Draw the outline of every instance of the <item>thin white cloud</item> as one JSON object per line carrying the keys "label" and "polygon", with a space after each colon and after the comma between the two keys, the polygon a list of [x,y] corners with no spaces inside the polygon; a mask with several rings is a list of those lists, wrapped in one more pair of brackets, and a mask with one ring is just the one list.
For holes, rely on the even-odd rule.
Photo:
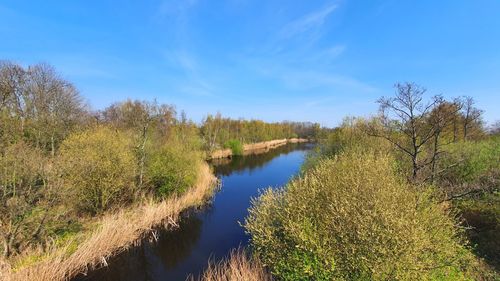
{"label": "thin white cloud", "polygon": [[[313,12],[306,14],[295,20],[289,22],[280,30],[275,38],[271,38],[264,48],[254,51],[249,55],[239,57],[238,60],[255,73],[268,81],[276,81],[280,87],[285,88],[290,94],[301,95],[305,94],[314,96],[320,93],[332,93],[351,92],[362,94],[372,94],[380,91],[375,87],[358,79],[353,75],[344,73],[334,62],[347,51],[348,47],[344,44],[330,42],[330,46],[324,47],[325,44],[317,44],[319,39],[324,36],[328,28],[327,20],[339,6],[330,2],[327,6]],[[311,101],[307,106],[314,106],[330,99],[321,98],[316,101]]]}
{"label": "thin white cloud", "polygon": [[281,30],[280,34],[282,38],[286,39],[322,26],[328,17],[338,6],[334,4],[330,4],[322,9],[305,15],[298,19],[289,23]]}

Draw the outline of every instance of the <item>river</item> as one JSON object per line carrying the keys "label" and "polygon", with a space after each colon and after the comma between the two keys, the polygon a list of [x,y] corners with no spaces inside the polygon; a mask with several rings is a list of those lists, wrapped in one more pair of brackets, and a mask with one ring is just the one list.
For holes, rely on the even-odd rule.
{"label": "river", "polygon": [[219,191],[215,195],[212,201],[203,208],[185,215],[176,230],[161,231],[158,241],[143,241],[140,246],[134,247],[116,256],[108,261],[108,266],[92,271],[86,276],[78,276],[72,280],[85,281],[120,281],[150,281],[185,280],[189,275],[198,276],[206,267],[209,260],[217,261],[227,256],[231,249],[247,245],[249,240],[240,224],[246,217],[251,198],[258,196],[260,188],[283,186],[293,176],[297,174],[304,159],[306,152],[311,148],[311,144],[288,144],[263,154],[219,160],[213,163],[217,176],[221,179],[222,185]]}

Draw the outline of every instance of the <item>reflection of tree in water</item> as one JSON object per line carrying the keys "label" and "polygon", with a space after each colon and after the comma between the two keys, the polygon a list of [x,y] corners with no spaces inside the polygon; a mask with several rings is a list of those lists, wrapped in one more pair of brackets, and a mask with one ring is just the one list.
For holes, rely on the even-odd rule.
{"label": "reflection of tree in water", "polygon": [[133,247],[108,260],[108,266],[97,269],[89,272],[87,276],[80,275],[71,280],[78,281],[95,281],[93,280],[112,281],[120,280],[127,281],[147,281],[155,279],[150,274],[150,270],[152,266],[157,266],[151,262],[159,261],[168,269],[173,268],[190,255],[191,250],[200,237],[202,225],[202,220],[193,215],[183,217],[179,223],[179,228],[172,230],[161,230],[159,233],[159,240],[150,242],[145,239],[140,246]]}
{"label": "reflection of tree in water", "polygon": [[299,150],[302,151],[311,149],[312,144],[306,144],[289,144],[272,149],[265,153],[261,154],[242,156],[233,156],[230,160],[229,158],[221,159],[215,159],[210,162],[215,168],[216,174],[219,176],[229,176],[231,173],[241,171],[248,169],[251,171],[257,168],[263,167],[267,163],[278,156]]}

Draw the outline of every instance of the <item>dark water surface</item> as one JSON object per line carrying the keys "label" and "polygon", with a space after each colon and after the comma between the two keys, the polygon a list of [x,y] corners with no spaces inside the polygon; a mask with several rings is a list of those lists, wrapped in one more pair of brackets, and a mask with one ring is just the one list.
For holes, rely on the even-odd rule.
{"label": "dark water surface", "polygon": [[222,188],[216,193],[212,202],[202,209],[194,212],[180,221],[180,227],[174,231],[164,231],[157,242],[146,242],[127,251],[108,261],[109,266],[93,271],[87,276],[79,276],[73,280],[136,281],[185,280],[188,275],[198,276],[206,267],[209,259],[217,261],[226,256],[231,249],[247,245],[249,237],[245,233],[239,222],[243,222],[250,204],[250,198],[258,195],[258,190],[271,186],[275,187],[283,185],[294,175],[298,172],[303,161],[306,151],[312,147],[308,144],[290,144],[260,155],[240,157],[235,157],[231,160],[226,159],[214,163],[217,176],[222,180]]}

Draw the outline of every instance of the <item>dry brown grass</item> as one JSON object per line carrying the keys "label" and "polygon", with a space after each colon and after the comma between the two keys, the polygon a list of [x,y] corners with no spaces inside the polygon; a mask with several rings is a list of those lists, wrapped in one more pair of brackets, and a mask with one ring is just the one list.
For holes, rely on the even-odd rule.
{"label": "dry brown grass", "polygon": [[308,139],[298,138],[290,138],[292,139],[288,139],[288,143],[305,143],[310,141]]}
{"label": "dry brown grass", "polygon": [[[244,250],[239,249],[231,251],[229,258],[218,263],[209,263],[209,267],[205,271],[198,279],[200,281],[272,281],[272,276],[268,273],[259,260],[249,256]],[[191,278],[187,280],[193,281],[196,279]]]}
{"label": "dry brown grass", "polygon": [[4,276],[0,275],[4,280],[13,281],[30,280],[34,281],[61,280],[67,280],[90,269],[105,265],[108,258],[138,243],[144,238],[148,236],[156,237],[155,229],[159,227],[174,228],[181,212],[191,207],[202,205],[212,195],[216,180],[207,164],[204,163],[200,171],[197,184],[183,195],[157,203],[150,201],[140,206],[108,215],[102,218],[98,226],[83,242],[78,244],[76,250],[71,250],[70,242],[64,247],[59,247],[45,256],[42,261],[18,270],[10,272],[4,270]]}
{"label": "dry brown grass", "polygon": [[[284,139],[274,140],[243,145],[243,154],[245,155],[254,154],[258,154],[267,152],[271,149],[279,147],[285,145],[289,143],[301,143],[308,142],[308,139],[292,138],[290,139]],[[222,149],[214,151],[210,155],[210,159],[228,158],[232,156],[232,149]]]}

